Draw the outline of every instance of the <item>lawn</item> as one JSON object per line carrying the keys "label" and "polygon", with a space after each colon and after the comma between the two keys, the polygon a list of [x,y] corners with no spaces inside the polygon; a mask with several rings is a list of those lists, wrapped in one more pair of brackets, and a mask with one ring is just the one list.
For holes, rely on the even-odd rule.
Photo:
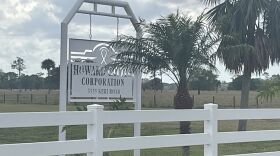
{"label": "lawn", "polygon": [[[23,104],[31,104],[29,103],[38,104],[47,104],[58,105],[58,90],[53,90],[49,92],[46,90],[31,90],[33,91],[28,90],[20,92],[16,90],[11,91],[11,90],[0,90],[0,104],[6,102],[4,103]],[[191,91],[190,94],[194,98],[195,108],[202,108],[204,104],[212,102],[219,104],[219,108],[226,108],[239,107],[240,103],[240,91],[217,91],[219,92],[211,91],[201,91],[200,95],[197,94],[197,91]],[[173,108],[173,99],[175,94],[175,90],[171,90],[157,91],[154,102],[154,91],[148,90],[142,92],[142,106],[146,108]],[[268,101],[259,99],[257,101],[256,96],[259,93],[255,91],[250,91],[249,107],[254,108],[258,108],[256,107],[262,108],[275,107],[280,108],[280,97]]]}
{"label": "lawn", "polygon": [[[49,141],[53,141],[57,140],[57,135],[58,127],[37,127],[35,128],[18,128],[0,129],[0,143],[3,144],[17,143],[32,142]],[[280,150],[280,141],[275,141],[271,142],[267,142],[232,144],[227,144],[219,145],[219,151],[220,155],[224,155],[242,153],[260,152],[267,151],[273,151]],[[148,136],[153,135],[178,134],[179,131],[177,122],[171,122],[169,123],[146,123],[142,125],[142,135]],[[28,104],[0,104],[0,112],[13,112],[36,111],[57,111],[59,106],[55,105],[34,105]],[[174,148],[168,148],[154,149],[142,150],[142,156],[181,156],[181,147],[176,147]],[[249,121],[248,126],[249,130],[277,129],[280,129],[280,120],[255,120],[253,121]],[[132,136],[133,126],[132,124],[123,124],[119,125],[105,125],[105,137],[109,128],[114,128],[115,132],[112,137]],[[85,126],[73,126],[68,129],[67,138],[70,139],[81,139],[86,138],[86,130]],[[237,121],[219,121],[219,131],[235,131],[236,129]],[[203,132],[203,122],[192,122],[192,132],[194,133]],[[194,146],[190,148],[193,156],[201,156],[203,152],[203,146]],[[132,156],[132,151],[121,151],[119,152],[112,152],[110,156]],[[67,110],[75,110],[75,106],[69,105]]]}
{"label": "lawn", "polygon": [[[207,103],[213,103],[213,97],[214,99],[214,103],[219,104],[220,109],[221,108],[233,108],[235,102],[235,106],[237,109],[240,105],[240,98],[241,92],[239,91],[203,91],[202,90],[200,95],[197,94],[197,91],[190,91],[191,96],[194,98],[194,107],[197,108],[203,108],[203,105]],[[173,100],[175,93],[175,91],[171,90],[166,90],[162,92],[160,91],[156,92],[156,104],[155,106],[154,99],[154,92],[149,90],[145,91],[142,91],[142,100],[144,107],[159,108],[172,108],[173,106]],[[254,91],[251,91],[250,94],[249,103],[249,107],[252,108],[258,108],[256,107],[263,108],[279,108],[280,106],[280,97],[276,97],[275,99],[270,100],[266,100],[256,99],[258,92]]]}

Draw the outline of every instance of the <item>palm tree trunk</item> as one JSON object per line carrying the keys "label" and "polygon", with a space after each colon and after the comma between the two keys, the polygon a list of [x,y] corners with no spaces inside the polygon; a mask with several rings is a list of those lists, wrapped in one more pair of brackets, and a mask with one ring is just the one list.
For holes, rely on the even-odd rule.
{"label": "palm tree trunk", "polygon": [[156,94],[156,90],[154,90],[154,98],[153,96],[154,100],[154,108],[158,108],[157,107]]}
{"label": "palm tree trunk", "polygon": [[47,69],[47,77],[51,76],[50,75],[50,69]]}
{"label": "palm tree trunk", "polygon": [[[241,99],[240,106],[241,109],[245,109],[248,108],[249,98],[250,87],[251,75],[251,71],[250,67],[252,62],[251,63],[250,57],[248,62],[244,64],[244,69],[242,83]],[[247,38],[247,43],[252,46],[254,47],[255,45],[255,22],[257,18],[258,17],[251,17],[248,25]],[[238,126],[238,131],[246,131],[247,124],[247,120],[240,120]]]}
{"label": "palm tree trunk", "polygon": [[[183,75],[180,79],[179,85],[177,91],[177,92],[174,98],[175,109],[192,109],[193,107],[193,100],[191,97],[187,88],[187,81],[185,77],[185,76],[184,72],[182,75]],[[190,124],[192,124],[188,121],[183,121],[181,122],[180,123],[180,134],[189,134],[191,133],[190,128]],[[183,156],[190,156],[190,151],[189,146],[184,146],[183,149]]]}
{"label": "palm tree trunk", "polygon": [[201,92],[200,88],[200,84],[198,87],[198,94],[199,96]]}
{"label": "palm tree trunk", "polygon": [[[243,75],[242,80],[242,85],[241,98],[240,107],[241,109],[245,109],[248,108],[249,98],[250,86],[251,76],[251,72],[248,68],[248,67],[246,68],[245,66]],[[238,129],[238,131],[246,131],[247,124],[247,120],[239,120]]]}

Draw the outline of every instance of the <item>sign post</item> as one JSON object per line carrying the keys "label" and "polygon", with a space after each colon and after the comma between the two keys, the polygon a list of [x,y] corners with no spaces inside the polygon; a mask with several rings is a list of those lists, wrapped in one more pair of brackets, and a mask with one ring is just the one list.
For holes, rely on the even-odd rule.
{"label": "sign post", "polygon": [[[135,16],[128,3],[126,2],[115,0],[78,0],[65,18],[61,24],[61,41],[60,64],[60,84],[59,107],[59,111],[67,111],[66,106],[68,102],[109,102],[119,97],[119,95],[123,95],[135,103],[135,110],[141,110],[141,73],[137,72],[133,77],[128,73],[121,71],[116,71],[104,72],[99,67],[113,60],[108,54],[116,51],[104,43],[99,43],[99,41],[70,39],[68,44],[68,25],[76,14],[85,14],[129,19],[135,28],[137,37],[141,37],[142,33],[141,29]],[[66,131],[62,131],[64,125],[59,125],[59,140],[61,141],[66,140]],[[134,136],[141,136],[141,127],[140,123],[134,123]],[[110,6],[112,9],[108,12],[102,12],[97,9],[99,5],[106,6]],[[89,3],[93,4],[94,8],[93,10],[85,10],[81,7],[85,3]],[[114,11],[116,7],[124,9],[125,14],[118,14]],[[134,150],[134,156],[140,156],[140,150]],[[89,62],[85,60],[92,60]]]}

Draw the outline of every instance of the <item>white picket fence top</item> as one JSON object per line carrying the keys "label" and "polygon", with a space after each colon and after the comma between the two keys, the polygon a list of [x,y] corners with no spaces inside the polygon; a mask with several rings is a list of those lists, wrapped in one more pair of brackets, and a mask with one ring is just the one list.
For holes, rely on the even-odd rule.
{"label": "white picket fence top", "polygon": [[[74,125],[87,125],[87,139],[83,140],[59,141],[30,143],[10,144],[4,144],[0,145],[0,156],[42,156],[68,154],[85,153],[89,156],[101,156],[104,151],[114,151],[155,148],[185,146],[204,145],[204,156],[218,156],[218,144],[229,143],[267,141],[280,140],[280,130],[244,131],[246,132],[218,132],[218,120],[225,120],[254,119],[280,119],[280,109],[218,109],[218,105],[214,104],[205,104],[204,109],[182,110],[153,110],[131,111],[103,111],[104,107],[100,105],[89,105],[87,112],[74,112],[18,113],[0,113],[0,128],[30,127],[45,126]],[[204,133],[166,135],[148,136],[113,138],[103,138],[103,124],[131,123],[160,122],[171,122],[173,121],[204,121]],[[275,152],[257,153],[234,155],[237,156],[280,156],[280,151]]]}

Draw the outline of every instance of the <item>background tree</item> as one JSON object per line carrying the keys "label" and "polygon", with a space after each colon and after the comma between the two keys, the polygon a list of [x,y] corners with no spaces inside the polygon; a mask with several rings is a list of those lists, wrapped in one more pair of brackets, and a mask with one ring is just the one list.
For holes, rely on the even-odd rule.
{"label": "background tree", "polygon": [[271,99],[279,95],[280,95],[280,75],[274,75],[268,80],[267,80],[263,88],[257,96],[257,98],[261,98],[267,100],[273,100]]}
{"label": "background tree", "polygon": [[[110,69],[113,68],[124,69],[134,71],[140,70],[145,73],[154,74],[155,72],[159,72],[171,77],[177,85],[177,92],[174,98],[174,105],[176,109],[192,109],[193,105],[193,101],[188,89],[188,80],[192,75],[194,70],[203,66],[214,68],[213,61],[209,52],[215,44],[217,40],[213,40],[212,31],[209,32],[202,20],[202,16],[198,17],[194,22],[190,17],[183,16],[178,11],[177,14],[171,14],[156,21],[157,22],[142,25],[143,27],[145,37],[137,38],[130,36],[121,36],[119,40],[111,44],[116,48],[120,49],[120,53],[116,56],[116,60],[106,67]],[[186,134],[190,133],[190,122],[180,122],[180,134]],[[184,156],[190,156],[189,147],[183,147],[183,152]]]}
{"label": "background tree", "polygon": [[60,73],[60,69],[59,67],[55,67],[57,68],[52,68],[54,69],[50,70],[50,74],[49,76],[45,78],[46,82],[46,86],[47,85],[49,89],[59,89],[59,85]]}
{"label": "background tree", "polygon": [[7,80],[6,75],[3,71],[3,70],[0,69],[0,88],[3,89],[7,88]]}
{"label": "background tree", "polygon": [[44,78],[39,76],[35,74],[31,75],[25,75],[21,76],[20,80],[21,84],[21,87],[26,90],[27,89],[38,89],[43,88],[42,83],[43,85],[43,80]]}
{"label": "background tree", "polygon": [[1,68],[0,70],[0,82],[3,82],[5,78],[5,74]]}
{"label": "background tree", "polygon": [[41,68],[47,70],[47,76],[50,76],[50,70],[54,68],[55,68],[55,62],[53,60],[49,59],[44,59],[46,60],[42,61],[41,66]]}
{"label": "background tree", "polygon": [[216,90],[219,85],[221,84],[219,80],[217,79],[218,77],[218,75],[214,74],[212,70],[200,69],[199,69],[195,71],[193,75],[189,81],[190,81],[189,85],[191,90],[198,90],[198,95],[200,95],[200,90]]}
{"label": "background tree", "polygon": [[[43,73],[39,73],[30,75],[21,74],[21,78],[17,76],[19,75],[13,72],[3,73],[5,72],[0,72],[0,89],[22,89],[20,88],[27,89],[44,89],[43,84],[44,77],[43,79],[42,74]],[[54,80],[51,85],[53,87],[56,89],[58,89],[58,85],[57,80],[59,80],[59,76],[57,79],[57,76],[54,76]],[[53,74],[56,75],[58,74]]]}
{"label": "background tree", "polygon": [[177,84],[175,83],[163,83],[163,85],[164,89],[169,90],[176,90],[177,88]]}
{"label": "background tree", "polygon": [[46,89],[45,85],[44,85],[46,81],[46,83],[47,87],[51,89],[59,89],[59,75],[60,77],[59,71],[59,67],[57,67],[50,70],[50,76],[45,78],[43,77],[43,73],[39,73],[30,75],[21,74],[21,75],[19,78],[17,73],[11,72],[6,73],[0,70],[0,89],[42,89]]}
{"label": "background tree", "polygon": [[[216,5],[215,7],[208,12],[208,19],[212,25],[216,27],[217,32],[221,36],[222,40],[216,54],[222,63],[223,62],[227,69],[236,73],[242,73],[242,87],[240,107],[243,108],[248,108],[249,95],[251,76],[252,73],[259,73],[259,74],[268,68],[270,63],[279,62],[280,56],[280,26],[279,28],[280,20],[280,2],[276,0],[226,0],[220,3],[220,0],[204,0],[206,3]],[[247,122],[244,120],[239,121],[238,130],[246,130],[246,126]]]}
{"label": "background tree", "polygon": [[2,86],[3,88],[7,88],[11,89],[15,88],[15,89],[19,88],[18,85],[19,87],[18,83],[17,78],[18,80],[18,75],[16,73],[12,72],[7,72],[9,73],[5,73],[4,78],[4,82],[3,80]]}
{"label": "background tree", "polygon": [[156,94],[158,90],[163,90],[163,84],[161,79],[157,78],[153,78],[153,79],[146,82],[142,84],[142,89],[144,90],[148,89],[149,90],[153,90],[154,92],[154,106],[157,106],[156,99]]}
{"label": "background tree", "polygon": [[17,59],[12,62],[11,67],[12,69],[16,69],[18,72],[18,77],[22,76],[21,75],[21,73],[25,68],[26,70],[26,67],[24,63],[24,60],[22,58],[18,57],[17,58]]}
{"label": "background tree", "polygon": [[163,88],[163,82],[162,84],[161,79],[157,78],[153,78],[153,79],[147,81],[142,84],[142,88],[145,90],[156,90],[156,91],[164,89]]}
{"label": "background tree", "polygon": [[[233,82],[230,82],[228,86],[228,90],[241,90],[242,88],[242,75],[240,76],[238,76],[231,81]],[[266,81],[260,78],[255,78],[251,79],[250,91],[251,90],[261,90],[264,86],[265,82]]]}

